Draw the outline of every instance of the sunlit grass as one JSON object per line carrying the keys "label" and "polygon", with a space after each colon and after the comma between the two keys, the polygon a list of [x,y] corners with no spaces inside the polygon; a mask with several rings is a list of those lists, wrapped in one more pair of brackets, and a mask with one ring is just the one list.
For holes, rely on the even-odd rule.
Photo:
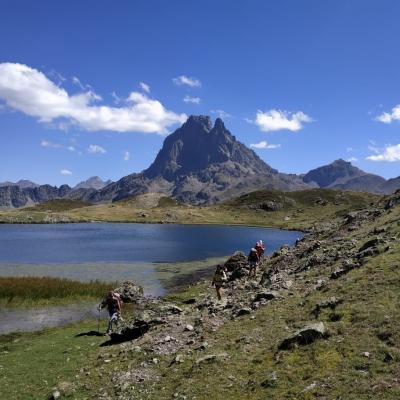
{"label": "sunlit grass", "polygon": [[13,306],[34,304],[37,305],[62,303],[87,299],[100,299],[106,292],[115,287],[116,283],[107,283],[98,281],[82,282],[65,279],[46,277],[0,277],[0,304],[4,306]]}

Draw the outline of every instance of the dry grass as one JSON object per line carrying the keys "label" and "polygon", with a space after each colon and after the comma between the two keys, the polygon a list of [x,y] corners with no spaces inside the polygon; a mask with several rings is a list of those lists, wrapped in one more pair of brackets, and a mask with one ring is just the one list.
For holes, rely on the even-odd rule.
{"label": "dry grass", "polygon": [[107,283],[96,281],[92,281],[87,283],[71,280],[47,277],[0,277],[0,304],[11,306],[24,305],[32,303],[36,305],[62,303],[93,298],[99,299],[108,291],[115,286],[115,283]]}

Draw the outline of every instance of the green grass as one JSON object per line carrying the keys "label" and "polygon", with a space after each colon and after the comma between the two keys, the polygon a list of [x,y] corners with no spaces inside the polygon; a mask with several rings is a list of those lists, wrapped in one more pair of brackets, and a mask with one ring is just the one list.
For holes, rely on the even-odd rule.
{"label": "green grass", "polygon": [[[97,331],[97,321],[87,321],[61,328],[50,329],[35,333],[25,333],[0,336],[0,372],[1,398],[9,400],[34,400],[47,398],[53,387],[62,382],[73,382],[78,371],[96,360],[99,345],[105,341],[105,337],[91,336],[75,336],[90,331]],[[81,389],[80,396],[86,397],[85,390]],[[105,321],[101,325],[101,331],[105,331]]]}
{"label": "green grass", "polygon": [[32,211],[39,212],[43,211],[56,212],[66,211],[78,208],[86,207],[91,205],[91,203],[78,200],[61,199],[58,199],[50,201],[30,207],[24,208],[24,211]]}
{"label": "green grass", "polygon": [[[0,222],[24,223],[71,222],[89,222],[93,221],[104,222],[161,223],[248,225],[276,227],[287,229],[297,229],[306,230],[311,228],[314,224],[323,223],[353,210],[358,210],[381,197],[374,194],[325,189],[314,189],[294,192],[284,192],[273,190],[263,190],[250,193],[228,202],[222,204],[203,207],[176,204],[172,199],[155,194],[147,194],[113,203],[94,205],[57,212],[48,212],[23,209],[0,212]],[[282,211],[270,212],[257,208],[260,203],[272,200],[284,203]],[[317,202],[318,197],[327,202],[323,205]]]}
{"label": "green grass", "polygon": [[62,304],[72,302],[88,300],[100,298],[117,284],[114,283],[107,283],[96,281],[86,282],[88,283],[65,279],[45,277],[0,277],[0,305],[8,307],[25,306],[36,306]]}

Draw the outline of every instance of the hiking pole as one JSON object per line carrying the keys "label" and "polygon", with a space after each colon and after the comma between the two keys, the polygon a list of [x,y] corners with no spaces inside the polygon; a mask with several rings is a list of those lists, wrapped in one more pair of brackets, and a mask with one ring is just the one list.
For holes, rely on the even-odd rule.
{"label": "hiking pole", "polygon": [[99,332],[100,326],[100,315],[101,311],[102,310],[98,309],[98,333],[101,333]]}

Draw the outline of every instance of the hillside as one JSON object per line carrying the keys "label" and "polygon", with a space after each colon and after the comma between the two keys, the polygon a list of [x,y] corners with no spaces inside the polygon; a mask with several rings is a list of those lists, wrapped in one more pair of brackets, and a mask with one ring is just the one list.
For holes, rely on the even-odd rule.
{"label": "hillside", "polygon": [[[292,248],[284,247],[265,259],[256,279],[248,279],[245,258],[237,254],[227,265],[230,271],[223,302],[217,302],[208,280],[161,300],[142,300],[134,316],[126,320],[111,340],[90,335],[88,323],[20,338],[7,344],[7,352],[2,358],[10,366],[7,370],[7,384],[2,391],[10,396],[15,392],[23,349],[28,343],[36,355],[31,354],[30,363],[39,362],[50,353],[42,346],[48,340],[55,344],[52,353],[59,361],[70,356],[75,369],[48,371],[46,377],[64,396],[79,399],[89,398],[108,399],[267,399],[341,399],[357,400],[366,398],[393,399],[399,398],[398,369],[400,358],[400,313],[397,300],[399,296],[400,218],[400,192],[390,197],[381,198],[357,211],[346,210],[348,214],[322,220],[309,226],[310,233]],[[34,383],[18,385],[22,394],[41,384],[46,370],[33,369]],[[251,204],[268,199],[257,193]],[[314,213],[318,213],[319,205],[313,202]],[[241,199],[241,206],[250,205]]]}
{"label": "hillside", "polygon": [[350,210],[361,209],[381,197],[373,194],[326,189],[311,189],[293,192],[285,192],[267,189],[249,193],[227,202],[215,205],[203,206],[195,206],[179,203],[174,199],[160,194],[151,193],[129,197],[113,203],[91,205],[85,206],[86,202],[74,201],[54,201],[39,206],[7,211],[0,211],[0,222],[11,223],[102,222],[174,223],[191,224],[225,224],[271,226],[300,229],[308,229],[313,223],[342,215]]}

